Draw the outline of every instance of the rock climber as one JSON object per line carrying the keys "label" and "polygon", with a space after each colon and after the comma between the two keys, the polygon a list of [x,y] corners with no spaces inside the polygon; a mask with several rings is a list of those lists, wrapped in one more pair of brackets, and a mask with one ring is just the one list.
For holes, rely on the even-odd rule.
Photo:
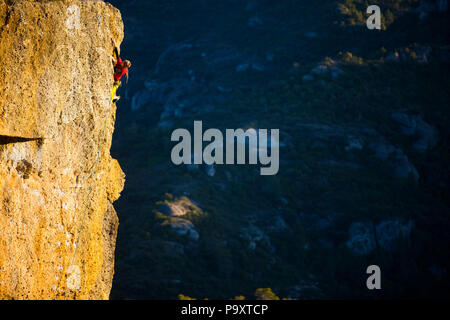
{"label": "rock climber", "polygon": [[113,102],[115,102],[120,99],[120,96],[116,96],[116,92],[119,87],[120,87],[121,83],[120,79],[124,75],[126,75],[127,79],[127,83],[128,81],[128,70],[131,66],[131,61],[127,60],[122,61],[122,60],[119,55],[118,50],[116,46],[114,46],[113,64],[114,66],[114,82],[112,94],[111,98]]}

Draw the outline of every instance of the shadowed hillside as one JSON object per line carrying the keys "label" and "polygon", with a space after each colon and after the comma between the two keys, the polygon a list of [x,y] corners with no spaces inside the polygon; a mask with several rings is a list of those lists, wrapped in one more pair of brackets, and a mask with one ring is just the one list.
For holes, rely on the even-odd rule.
{"label": "shadowed hillside", "polygon": [[[448,12],[434,2],[410,1],[372,1],[382,8],[382,30],[367,30],[366,25],[365,1],[352,0],[332,1],[252,1],[157,0],[151,1],[110,1],[123,11],[126,35],[121,55],[134,61],[129,85],[120,89],[123,98],[118,105],[118,123],[112,150],[127,175],[127,185],[117,205],[120,219],[116,268],[112,297],[117,299],[164,298],[176,299],[179,294],[202,298],[228,298],[240,295],[251,297],[257,288],[271,288],[279,296],[301,299],[320,298],[449,297],[449,152],[449,57]],[[280,128],[280,170],[276,176],[260,176],[258,166],[208,166],[204,165],[176,166],[170,161],[171,133],[175,128],[192,128],[194,120],[202,120],[204,128]],[[372,264],[380,265],[383,276],[383,290],[374,292],[366,289],[366,267]]]}

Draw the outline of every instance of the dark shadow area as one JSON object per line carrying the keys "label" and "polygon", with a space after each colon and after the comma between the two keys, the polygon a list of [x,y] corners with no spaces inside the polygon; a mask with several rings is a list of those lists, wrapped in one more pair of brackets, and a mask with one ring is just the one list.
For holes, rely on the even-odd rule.
{"label": "dark shadow area", "polygon": [[43,139],[41,138],[28,138],[13,136],[0,135],[0,145],[3,145],[15,143],[19,143],[33,141],[40,141]]}

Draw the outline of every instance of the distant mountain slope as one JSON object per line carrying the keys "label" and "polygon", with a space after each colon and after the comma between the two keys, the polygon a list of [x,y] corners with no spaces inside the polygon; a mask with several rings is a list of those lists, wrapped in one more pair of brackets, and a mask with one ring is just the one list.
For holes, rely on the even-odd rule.
{"label": "distant mountain slope", "polygon": [[[441,11],[434,1],[373,1],[382,9],[382,30],[368,30],[365,25],[366,1],[353,0],[341,1],[237,1],[114,1],[124,14],[126,35],[122,53],[134,62],[129,85],[121,89],[125,97],[119,104],[117,129],[112,148],[127,175],[127,184],[117,206],[121,222],[118,238],[116,273],[112,293],[113,298],[175,298],[180,294],[198,298],[228,298],[239,295],[251,297],[257,288],[272,288],[276,295],[301,299],[334,298],[449,297],[449,176],[448,171],[449,111],[449,72],[448,11]],[[175,128],[193,128],[193,120],[202,120],[204,128],[280,128],[280,171],[275,177],[260,177],[259,166],[194,165],[176,166],[170,162],[170,135]],[[383,276],[383,290],[375,292],[366,289],[366,267],[371,264],[380,264]]]}

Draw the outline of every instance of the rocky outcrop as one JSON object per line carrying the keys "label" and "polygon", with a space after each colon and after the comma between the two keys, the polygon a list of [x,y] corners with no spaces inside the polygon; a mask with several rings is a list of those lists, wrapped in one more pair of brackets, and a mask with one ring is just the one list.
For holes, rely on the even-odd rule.
{"label": "rocky outcrop", "polygon": [[[414,165],[402,149],[391,144],[388,139],[372,128],[358,125],[332,126],[315,123],[295,124],[299,129],[299,134],[308,139],[314,139],[318,148],[325,148],[331,144],[336,144],[337,138],[340,140],[346,140],[347,142],[343,149],[350,153],[357,151],[361,151],[374,156],[378,159],[386,163],[392,176],[398,178],[407,178],[411,177],[415,182],[419,181],[420,175]],[[320,164],[336,167],[337,166],[359,169],[365,163],[356,163],[345,161],[341,161],[344,159],[328,159],[320,162]],[[420,135],[418,142],[426,141],[427,146],[436,143],[430,140],[428,133]],[[423,125],[419,132],[425,132]]]}
{"label": "rocky outcrop", "polygon": [[448,0],[422,0],[421,2],[420,0],[420,5],[414,10],[419,16],[420,20],[423,20],[427,18],[430,13],[435,12],[444,12],[448,10]]}
{"label": "rocky outcrop", "polygon": [[355,222],[350,225],[348,233],[348,240],[346,243],[347,248],[357,254],[369,254],[378,247],[382,248],[384,250],[391,251],[396,249],[398,240],[402,238],[408,238],[410,235],[414,227],[414,222],[412,221],[403,222],[399,220],[384,220],[376,225],[370,222],[365,223],[361,222]]}
{"label": "rocky outcrop", "polygon": [[120,12],[111,5],[100,1],[65,1],[41,2],[0,0],[0,114],[0,299],[107,299],[111,288],[113,272],[115,242],[118,220],[112,204],[119,196],[124,184],[124,175],[117,161],[112,159],[109,152],[113,133],[116,107],[109,102],[112,85],[112,71],[111,56],[113,48],[112,39],[119,45],[123,37],[123,25]]}
{"label": "rocky outcrop", "polygon": [[169,199],[162,203],[158,206],[158,210],[162,213],[168,216],[176,217],[183,216],[190,212],[196,212],[201,213],[202,209],[197,206],[192,200],[185,196],[183,196],[177,199]]}
{"label": "rocky outcrop", "polygon": [[413,148],[419,151],[423,152],[433,148],[438,144],[439,140],[439,135],[437,129],[432,126],[424,121],[420,116],[413,116],[398,112],[391,115],[392,119],[399,124],[401,133],[407,136],[412,136],[416,140],[413,145]]}

